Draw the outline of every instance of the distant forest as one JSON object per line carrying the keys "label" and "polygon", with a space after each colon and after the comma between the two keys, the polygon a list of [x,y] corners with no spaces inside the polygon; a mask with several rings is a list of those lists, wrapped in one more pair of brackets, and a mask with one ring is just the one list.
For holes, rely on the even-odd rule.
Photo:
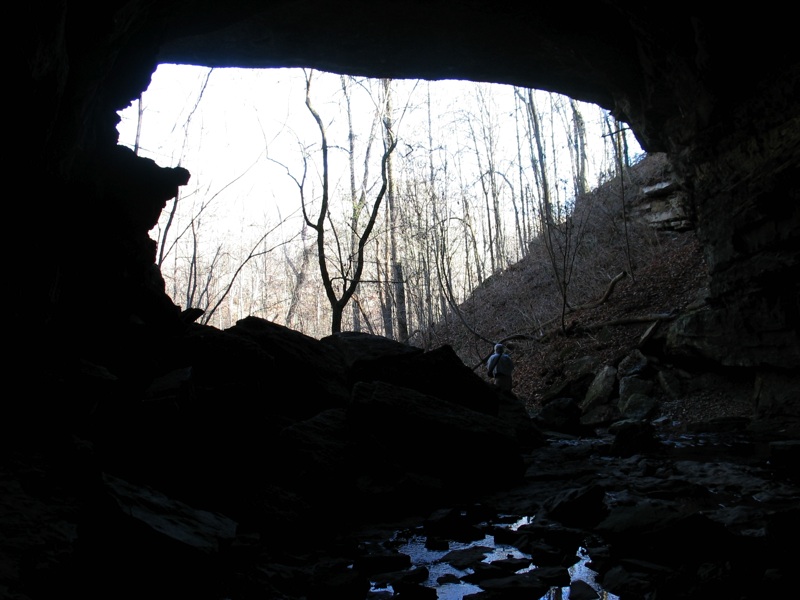
{"label": "distant forest", "polygon": [[[340,330],[365,331],[404,342],[438,323],[485,281],[528,256],[535,240],[546,240],[555,272],[561,272],[578,239],[570,225],[576,198],[617,176],[642,154],[628,127],[601,108],[549,92],[495,84],[368,79],[295,69],[254,71],[202,69],[162,65],[142,98],[121,114],[120,142],[164,166],[185,165],[193,179],[167,207],[151,235],[158,243],[158,262],[169,294],[179,307],[203,309],[201,322],[225,329],[247,315],[259,316],[318,338]],[[232,104],[230,96],[242,98],[242,105]]]}

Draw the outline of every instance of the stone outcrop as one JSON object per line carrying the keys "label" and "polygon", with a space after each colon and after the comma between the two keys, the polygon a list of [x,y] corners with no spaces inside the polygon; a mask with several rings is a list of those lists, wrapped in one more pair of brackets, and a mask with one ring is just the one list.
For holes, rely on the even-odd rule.
{"label": "stone outcrop", "polygon": [[[180,338],[161,340],[168,347],[134,374],[112,374],[105,366],[85,363],[55,379],[42,378],[34,398],[14,412],[5,407],[0,525],[4,537],[0,593],[10,598],[41,598],[66,591],[86,597],[159,597],[190,592],[193,597],[217,598],[221,592],[215,576],[232,583],[228,560],[238,565],[235,547],[255,535],[259,547],[272,550],[347,531],[347,524],[427,512],[440,505],[500,489],[521,480],[525,470],[522,454],[545,443],[517,398],[503,394],[468,369],[447,346],[427,353],[373,335],[342,335],[318,340],[251,316],[227,331],[192,324]],[[30,573],[26,556],[42,562]]]}

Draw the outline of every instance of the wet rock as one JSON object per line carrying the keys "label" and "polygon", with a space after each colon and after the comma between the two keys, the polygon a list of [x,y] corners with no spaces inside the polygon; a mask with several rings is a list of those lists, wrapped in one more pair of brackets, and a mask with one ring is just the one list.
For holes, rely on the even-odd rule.
{"label": "wet rock", "polygon": [[600,597],[596,590],[586,582],[581,580],[570,582],[569,589],[569,598],[572,600],[598,600]]}
{"label": "wet rock", "polygon": [[800,466],[800,440],[786,440],[773,442],[769,443],[770,460],[777,465],[787,466],[797,470]]}
{"label": "wet rock", "polygon": [[614,423],[608,430],[614,435],[614,439],[610,451],[612,455],[623,457],[629,457],[641,453],[651,452],[657,450],[660,446],[654,427],[648,422],[627,420]]}
{"label": "wet rock", "polygon": [[443,556],[441,560],[448,563],[458,570],[464,570],[473,568],[480,564],[494,549],[493,547],[484,545],[469,546],[470,547],[449,552]]}
{"label": "wet rock", "polygon": [[585,487],[564,491],[545,501],[543,505],[543,509],[547,517],[568,526],[583,527],[590,527],[596,524],[606,516],[607,510],[605,503],[605,491],[601,485],[591,485]]}
{"label": "wet rock", "polygon": [[410,584],[417,586],[425,582],[429,577],[430,573],[427,567],[417,567],[415,568],[405,568],[402,570],[384,573],[378,573],[370,574],[370,580],[378,587],[392,586],[397,592],[403,584]]}
{"label": "wet rock", "polygon": [[583,429],[580,419],[582,413],[577,401],[572,398],[556,398],[546,403],[534,416],[534,421],[540,429],[570,434],[574,435],[578,435]]}
{"label": "wet rock", "polygon": [[533,573],[527,573],[492,579],[488,579],[481,582],[481,588],[486,591],[486,595],[481,595],[480,598],[505,598],[510,600],[535,598],[543,595],[550,589],[551,585],[545,582]]}
{"label": "wet rock", "polygon": [[518,478],[523,472],[521,453],[514,434],[506,424],[499,419],[432,396],[426,396],[409,389],[380,382],[370,383],[360,382],[354,388],[353,397],[348,409],[348,419],[357,435],[359,445],[366,443],[372,452],[371,460],[380,457],[387,462],[400,465],[410,470],[440,479],[456,489],[472,488],[485,485],[497,485]]}
{"label": "wet rock", "polygon": [[411,560],[409,556],[400,552],[384,551],[378,551],[365,554],[355,559],[354,566],[359,572],[369,576],[377,574],[403,570],[411,567]]}
{"label": "wet rock", "polygon": [[437,600],[437,590],[427,587],[414,583],[410,583],[403,581],[399,581],[392,586],[398,597],[406,599],[417,600]]}
{"label": "wet rock", "polygon": [[444,538],[456,541],[465,542],[475,541],[483,539],[486,534],[475,525],[482,519],[460,509],[443,509],[435,511],[424,521],[423,529],[427,536],[432,536],[436,538]]}
{"label": "wet rock", "polygon": [[322,600],[330,598],[365,598],[370,588],[370,581],[363,573],[356,569],[341,568],[337,569],[324,569],[320,568],[311,579],[308,591],[308,600]]}
{"label": "wet rock", "polygon": [[630,571],[619,565],[614,567],[604,574],[601,583],[604,589],[623,598],[642,599],[646,598],[653,585],[652,578],[648,574],[635,571]]}

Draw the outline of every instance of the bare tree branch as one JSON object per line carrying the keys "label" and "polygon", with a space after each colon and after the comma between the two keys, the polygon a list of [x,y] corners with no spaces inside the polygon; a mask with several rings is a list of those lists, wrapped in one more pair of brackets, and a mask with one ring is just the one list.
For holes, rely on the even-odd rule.
{"label": "bare tree branch", "polygon": [[214,305],[204,316],[202,320],[204,324],[208,323],[213,315],[230,292],[238,276],[249,261],[259,256],[265,255],[280,247],[290,243],[299,235],[299,233],[289,240],[285,240],[268,249],[257,252],[255,250],[266,238],[280,226],[280,223],[262,236],[253,246],[248,255],[235,271],[225,290]]}

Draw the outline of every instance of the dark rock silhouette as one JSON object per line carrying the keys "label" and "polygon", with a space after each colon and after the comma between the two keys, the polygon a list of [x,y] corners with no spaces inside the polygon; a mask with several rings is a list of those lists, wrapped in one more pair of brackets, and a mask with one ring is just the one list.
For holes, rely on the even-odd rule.
{"label": "dark rock silhouette", "polygon": [[[9,173],[29,185],[7,204],[15,246],[7,261],[9,390],[2,404],[0,594],[13,600],[54,598],[299,598],[366,597],[374,565],[367,556],[390,554],[394,532],[423,522],[438,508],[475,516],[468,526],[536,553],[537,570],[507,576],[503,563],[475,575],[490,598],[562,585],[580,547],[585,549],[604,589],[625,598],[779,597],[785,594],[794,565],[784,549],[798,538],[797,433],[800,364],[798,248],[798,52],[792,20],[766,9],[711,18],[673,5],[665,12],[614,1],[580,8],[524,2],[429,3],[422,7],[370,2],[231,2],[166,2],[87,5],[34,3],[14,25],[22,47],[21,74],[12,73],[19,114]],[[595,437],[538,429],[511,396],[498,396],[443,348],[426,353],[359,335],[317,341],[258,319],[246,319],[225,332],[198,325],[196,310],[181,311],[166,294],[149,229],[192,170],[149,162],[116,145],[116,113],[144,90],[157,63],[169,61],[215,66],[303,66],[380,77],[467,78],[556,90],[603,106],[631,125],[645,150],[669,153],[707,256],[711,279],[705,302],[676,318],[656,344],[724,379],[747,368],[755,413],[748,423],[709,423],[697,431],[671,432],[634,419],[620,426],[616,437],[604,428],[617,420],[611,392],[597,399]],[[432,595],[418,573],[388,576],[402,595]],[[530,518],[546,506],[552,515],[508,531],[508,518]],[[585,378],[552,397],[576,399],[593,378]]]}

